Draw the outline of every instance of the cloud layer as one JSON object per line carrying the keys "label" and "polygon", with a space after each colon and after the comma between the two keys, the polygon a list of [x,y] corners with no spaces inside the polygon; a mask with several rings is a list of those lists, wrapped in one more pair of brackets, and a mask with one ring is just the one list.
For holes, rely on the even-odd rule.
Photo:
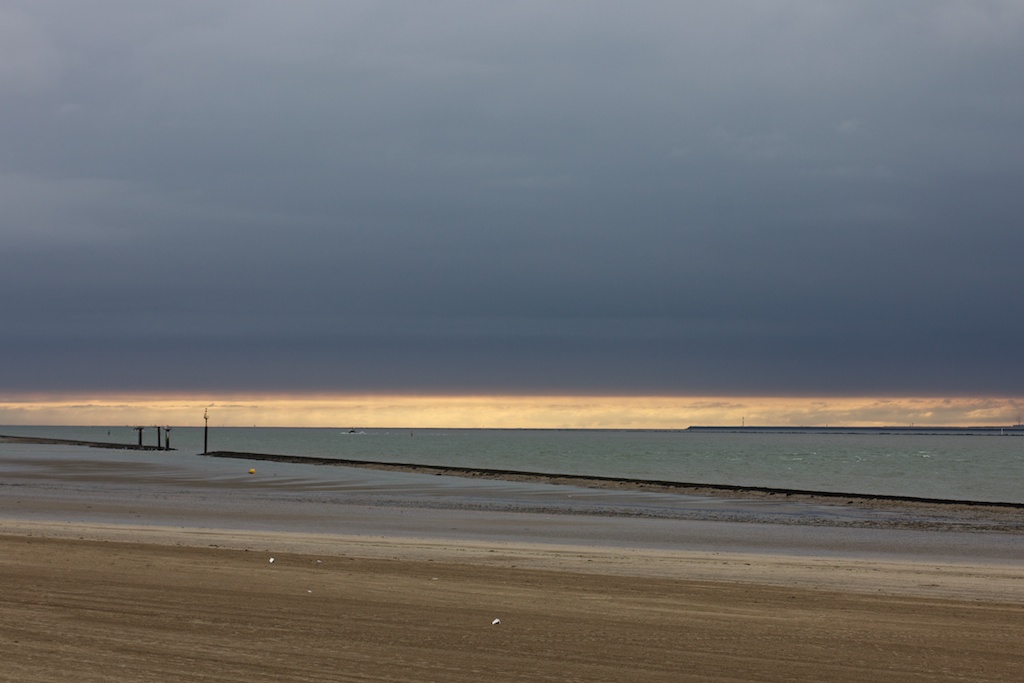
{"label": "cloud layer", "polygon": [[712,395],[1020,395],[1024,322],[1015,301],[1024,287],[1024,99],[1024,11],[1018,2],[806,2],[636,3],[304,2],[282,5],[230,1],[161,4],[10,2],[0,12],[0,235],[3,252],[0,392],[169,391]]}

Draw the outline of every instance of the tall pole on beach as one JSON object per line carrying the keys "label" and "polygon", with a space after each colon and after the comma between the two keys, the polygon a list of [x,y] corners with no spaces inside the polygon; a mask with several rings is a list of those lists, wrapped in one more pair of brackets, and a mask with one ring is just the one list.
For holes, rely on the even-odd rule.
{"label": "tall pole on beach", "polygon": [[204,455],[208,453],[208,409],[204,411],[204,420],[205,424],[204,429],[204,449],[203,453]]}

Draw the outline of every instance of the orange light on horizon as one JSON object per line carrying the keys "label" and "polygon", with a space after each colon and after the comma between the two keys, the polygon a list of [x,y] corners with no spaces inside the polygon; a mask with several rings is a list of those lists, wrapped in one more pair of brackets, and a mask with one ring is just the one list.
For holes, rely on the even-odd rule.
{"label": "orange light on horizon", "polygon": [[170,397],[150,395],[114,395],[106,396],[0,397],[0,425],[133,425],[142,424],[201,425],[207,409],[212,423],[222,426],[467,428],[636,429],[683,429],[692,425],[855,426],[931,425],[979,426],[1017,423],[1024,406],[1023,398],[813,397],[514,396],[410,396],[406,395],[262,396],[227,395]]}

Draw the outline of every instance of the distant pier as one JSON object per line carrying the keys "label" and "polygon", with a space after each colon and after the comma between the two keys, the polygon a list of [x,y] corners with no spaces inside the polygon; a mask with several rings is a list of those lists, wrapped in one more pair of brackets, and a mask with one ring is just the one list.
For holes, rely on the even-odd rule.
{"label": "distant pier", "polygon": [[803,426],[762,426],[746,425],[690,426],[684,431],[712,433],[775,433],[812,434],[896,434],[935,435],[1024,435],[1024,424],[1005,426],[885,426],[881,427]]}
{"label": "distant pier", "polygon": [[158,451],[164,451],[177,450],[169,447],[169,441],[161,445],[147,445],[140,443],[136,444],[65,439],[56,438],[0,435],[0,442],[13,443],[42,444],[83,446],[97,448],[125,450]]}

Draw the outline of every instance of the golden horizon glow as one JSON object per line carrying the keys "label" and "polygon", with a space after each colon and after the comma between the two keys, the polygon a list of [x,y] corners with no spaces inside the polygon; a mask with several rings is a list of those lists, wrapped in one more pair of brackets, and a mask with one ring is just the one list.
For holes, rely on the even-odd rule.
{"label": "golden horizon glow", "polygon": [[1024,397],[781,397],[757,396],[517,396],[311,395],[307,396],[218,394],[173,397],[138,394],[96,396],[81,395],[0,397],[0,425],[79,425],[84,426],[151,425],[202,426],[204,411],[209,411],[211,426],[412,428],[682,429],[695,425],[831,426],[976,426],[1017,424],[1024,409]]}

